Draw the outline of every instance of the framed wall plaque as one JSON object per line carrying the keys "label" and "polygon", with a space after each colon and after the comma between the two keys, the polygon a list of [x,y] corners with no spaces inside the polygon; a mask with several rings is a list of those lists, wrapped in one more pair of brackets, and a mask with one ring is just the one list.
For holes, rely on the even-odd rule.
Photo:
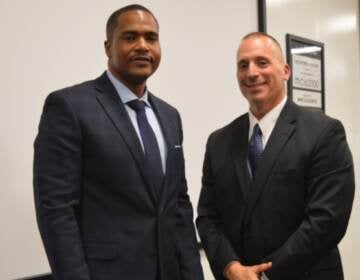
{"label": "framed wall plaque", "polygon": [[322,43],[290,34],[286,34],[286,40],[287,60],[291,68],[292,72],[291,76],[288,82],[288,95],[298,105],[318,110],[325,111],[325,105],[324,70],[324,44]]}

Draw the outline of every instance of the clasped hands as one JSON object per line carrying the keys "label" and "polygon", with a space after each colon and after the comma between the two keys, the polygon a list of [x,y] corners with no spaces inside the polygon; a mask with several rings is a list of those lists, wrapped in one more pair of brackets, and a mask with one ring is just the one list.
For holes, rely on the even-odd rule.
{"label": "clasped hands", "polygon": [[272,267],[272,263],[271,262],[258,264],[258,265],[249,266],[245,266],[240,263],[240,262],[235,261],[231,263],[230,263],[224,272],[225,276],[228,280],[257,280],[261,279],[261,277],[262,273],[266,271]]}

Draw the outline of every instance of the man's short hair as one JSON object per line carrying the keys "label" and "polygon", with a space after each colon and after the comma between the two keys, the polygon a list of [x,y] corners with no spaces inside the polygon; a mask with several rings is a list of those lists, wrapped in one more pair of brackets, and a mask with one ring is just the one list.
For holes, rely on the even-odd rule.
{"label": "man's short hair", "polygon": [[242,39],[242,41],[243,41],[249,38],[254,37],[265,37],[273,41],[280,51],[282,60],[283,58],[283,51],[281,46],[279,42],[272,36],[264,32],[260,32],[259,31],[255,32],[252,32],[245,35]]}
{"label": "man's short hair", "polygon": [[132,4],[123,7],[113,12],[110,16],[107,21],[106,28],[106,36],[108,41],[111,38],[114,31],[117,26],[118,22],[117,21],[119,16],[124,13],[130,11],[139,10],[144,11],[150,14],[154,19],[158,27],[159,27],[158,21],[154,15],[150,10],[143,6],[138,4]]}

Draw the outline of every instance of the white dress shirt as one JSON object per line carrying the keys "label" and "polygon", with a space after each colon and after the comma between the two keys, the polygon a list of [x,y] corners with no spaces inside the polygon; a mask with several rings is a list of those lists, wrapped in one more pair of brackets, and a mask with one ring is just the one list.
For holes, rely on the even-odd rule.
{"label": "white dress shirt", "polygon": [[265,149],[266,145],[275,126],[277,120],[282,110],[285,105],[287,98],[286,94],[285,96],[281,102],[259,120],[252,114],[250,110],[249,111],[249,137],[248,135],[249,140],[249,142],[253,132],[253,130],[255,125],[258,124],[261,130],[262,134],[262,139],[263,149]]}

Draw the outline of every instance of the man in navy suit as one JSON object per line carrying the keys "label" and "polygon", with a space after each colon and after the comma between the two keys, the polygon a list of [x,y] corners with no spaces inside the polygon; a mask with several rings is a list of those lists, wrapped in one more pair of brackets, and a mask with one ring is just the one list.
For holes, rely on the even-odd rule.
{"label": "man in navy suit", "polygon": [[284,61],[279,43],[272,36],[257,32],[249,34],[242,39],[237,56],[237,76],[240,88],[249,105],[249,112],[241,116],[226,126],[212,133],[208,139],[203,170],[202,190],[199,199],[197,224],[200,236],[216,279],[245,280],[265,279],[276,280],[342,280],[343,276],[341,261],[337,245],[345,234],[354,196],[354,174],[352,157],[347,143],[344,129],[340,121],[331,118],[318,111],[311,110],[300,107],[287,98],[284,83],[290,76],[289,66]]}
{"label": "man in navy suit", "polygon": [[107,21],[107,38],[105,42],[105,49],[108,60],[108,70],[96,79],[53,92],[46,99],[35,143],[34,164],[34,191],[38,225],[54,278],[58,280],[114,280],[122,279],[145,280],[203,280],[193,221],[193,211],[187,192],[182,145],[182,130],[180,116],[176,109],[150,93],[146,87],[147,78],[155,72],[160,62],[159,26],[155,16],[146,8],[139,5],[130,5],[115,11]]}

